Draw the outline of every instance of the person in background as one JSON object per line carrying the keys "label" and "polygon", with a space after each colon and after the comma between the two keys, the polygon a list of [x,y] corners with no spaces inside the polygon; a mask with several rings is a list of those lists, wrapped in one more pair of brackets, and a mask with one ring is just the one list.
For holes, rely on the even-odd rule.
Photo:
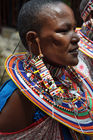
{"label": "person in background", "polygon": [[77,66],[88,78],[89,76],[89,78],[92,82],[93,85],[93,0],[82,0],[80,6],[80,10],[81,16],[83,20],[83,24],[81,28],[77,28],[76,31],[78,34],[80,38],[79,44],[78,42],[80,52],[79,57],[79,62]]}
{"label": "person in background", "polygon": [[6,59],[5,66],[6,70],[10,77],[10,78],[0,89],[0,140],[7,139],[5,140],[16,139],[39,140],[81,140],[79,139],[89,140],[92,133],[93,135],[93,112],[92,103],[93,105],[92,94],[93,89],[89,80],[84,78],[83,74],[77,70],[72,67],[78,64],[78,44],[79,38],[75,32],[76,24],[75,18],[72,9],[65,4],[63,0],[31,0],[23,5],[19,13],[18,20],[18,29],[21,40],[27,51],[22,53],[14,54],[10,56]]}

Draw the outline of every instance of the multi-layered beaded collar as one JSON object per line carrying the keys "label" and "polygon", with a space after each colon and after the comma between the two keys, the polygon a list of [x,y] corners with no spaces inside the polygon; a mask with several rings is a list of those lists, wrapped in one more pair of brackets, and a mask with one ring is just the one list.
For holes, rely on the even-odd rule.
{"label": "multi-layered beaded collar", "polygon": [[[7,72],[11,78],[26,97],[42,110],[47,114],[56,120],[65,125],[75,130],[80,133],[89,134],[93,133],[93,120],[92,122],[93,116],[93,97],[92,92],[93,94],[93,88],[90,82],[87,78],[85,79],[83,74],[78,71],[76,72],[73,68],[67,67],[58,68],[49,66],[44,64],[43,59],[42,57],[26,57],[24,53],[20,53],[18,54],[12,55],[8,57],[5,64]],[[80,79],[78,75],[80,75]]]}
{"label": "multi-layered beaded collar", "polygon": [[[75,114],[76,115],[78,115],[78,113],[80,110],[78,110],[78,106],[77,106],[76,102],[80,102],[80,106],[84,106],[83,107],[81,110],[86,109],[88,110],[89,109],[88,105],[88,101],[83,97],[83,94],[87,91],[85,90],[84,90],[81,79],[80,78],[76,71],[72,68],[68,67],[63,67],[57,68],[59,67],[50,66],[49,64],[45,65],[42,59],[43,58],[39,56],[32,59],[31,60],[30,55],[24,62],[24,68],[30,80],[32,80],[37,83],[40,89],[37,89],[41,91],[41,96],[43,99],[43,94],[46,94],[48,98],[46,99],[49,101],[48,99],[52,98],[53,102],[53,105],[61,105],[65,102],[69,104],[68,105]],[[60,106],[60,108],[65,108],[62,106]]]}

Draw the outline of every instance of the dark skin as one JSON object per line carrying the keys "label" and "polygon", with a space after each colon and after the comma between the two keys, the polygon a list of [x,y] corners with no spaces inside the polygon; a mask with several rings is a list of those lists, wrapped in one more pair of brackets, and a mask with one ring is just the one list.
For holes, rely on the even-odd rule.
{"label": "dark skin", "polygon": [[[76,25],[74,24],[76,24],[72,10],[67,6],[64,4],[60,3],[55,5],[54,4],[49,6],[50,7],[44,7],[43,6],[44,10],[42,9],[41,15],[40,18],[42,18],[42,22],[45,24],[42,27],[41,31],[39,34],[33,31],[31,31],[27,32],[26,37],[27,43],[29,48],[29,52],[31,51],[34,53],[32,54],[39,55],[40,53],[39,45],[44,56],[44,60],[46,64],[46,60],[47,61],[53,65],[59,65],[57,66],[68,65],[75,65],[78,63],[78,59],[77,54],[78,47],[77,42],[78,44],[79,39],[74,30]],[[18,88],[12,95],[7,102],[2,111],[0,114],[0,132],[12,132],[20,130],[33,123],[33,116],[35,112],[35,105],[24,96]]]}
{"label": "dark skin", "polygon": [[0,114],[0,132],[12,132],[20,130],[30,125],[31,123],[32,125],[33,120],[33,116],[35,112],[35,105],[24,96],[18,88],[12,95],[7,102],[2,111]]}

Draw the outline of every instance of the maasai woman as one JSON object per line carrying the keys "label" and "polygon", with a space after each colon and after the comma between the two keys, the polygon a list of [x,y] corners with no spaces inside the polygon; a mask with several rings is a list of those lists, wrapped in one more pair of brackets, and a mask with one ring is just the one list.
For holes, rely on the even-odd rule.
{"label": "maasai woman", "polygon": [[77,65],[78,61],[78,44],[79,39],[75,31],[76,23],[73,12],[69,7],[60,0],[31,0],[24,4],[20,11],[18,18],[18,28],[20,37],[22,42],[27,50],[27,53],[21,53],[9,56],[5,63],[6,70],[12,80],[7,81],[0,89],[0,111],[1,109],[0,118],[0,140],[4,139],[8,140],[13,139],[42,140],[72,140],[89,139],[89,135],[93,134],[93,111],[92,104],[93,106],[92,94],[93,88],[89,80],[84,78],[85,76],[78,71],[74,70],[73,66]]}
{"label": "maasai woman", "polygon": [[80,42],[79,43],[78,42],[80,51],[79,64],[77,66],[82,72],[86,74],[86,77],[89,77],[93,84],[93,0],[82,0],[80,6],[80,10],[81,16],[83,20],[83,24],[80,30],[79,28],[77,29],[76,30],[80,38]]}

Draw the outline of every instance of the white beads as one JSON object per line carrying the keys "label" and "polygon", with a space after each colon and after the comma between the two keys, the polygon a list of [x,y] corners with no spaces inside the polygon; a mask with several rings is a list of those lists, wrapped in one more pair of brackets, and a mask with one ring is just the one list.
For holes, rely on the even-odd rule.
{"label": "white beads", "polygon": [[27,77],[31,77],[31,73],[27,73]]}
{"label": "white beads", "polygon": [[40,96],[41,100],[43,97],[43,95],[41,93]]}

